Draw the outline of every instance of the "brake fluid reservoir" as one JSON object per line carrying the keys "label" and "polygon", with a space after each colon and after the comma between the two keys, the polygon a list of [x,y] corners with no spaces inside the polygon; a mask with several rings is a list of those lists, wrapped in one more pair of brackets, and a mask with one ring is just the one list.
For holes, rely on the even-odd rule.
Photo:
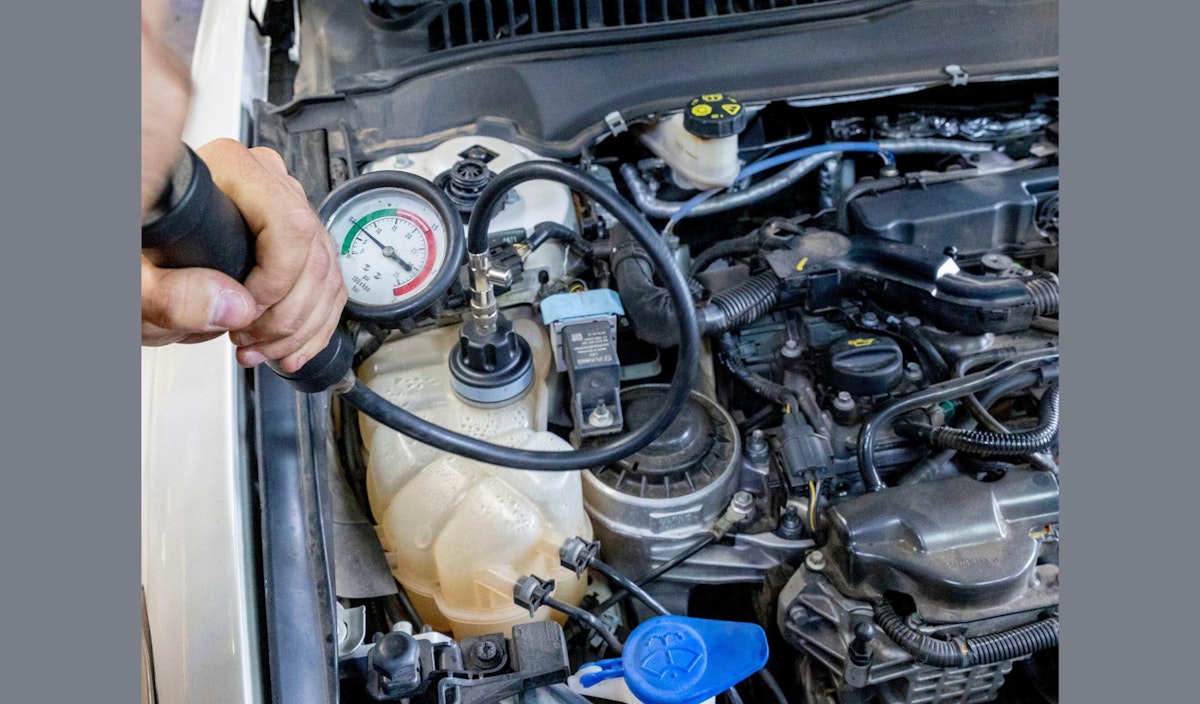
{"label": "brake fluid reservoir", "polygon": [[747,113],[739,100],[727,94],[713,93],[694,98],[685,110],[662,121],[640,135],[642,142],[670,166],[676,182],[682,187],[703,190],[729,186],[736,180],[740,167],[738,156],[738,136],[747,124]]}
{"label": "brake fluid reservoir", "polygon": [[[403,584],[423,618],[437,630],[451,630],[456,638],[511,630],[512,625],[531,620],[527,611],[513,604],[513,585],[519,577],[531,574],[557,581],[556,599],[578,604],[586,586],[572,571],[559,566],[558,549],[566,538],[578,535],[590,540],[593,530],[583,508],[580,472],[538,472],[493,466],[434,449],[360,416],[364,443],[369,453],[367,476],[368,497],[393,574]],[[501,407],[482,408],[464,403],[451,388],[446,358],[458,339],[458,326],[439,328],[386,344],[359,369],[360,377],[376,392],[423,419],[467,435],[515,448],[570,451],[570,444],[545,429],[547,400],[545,380],[552,361],[548,342],[540,326],[527,319],[517,319],[513,326],[530,343],[535,371],[534,385],[524,396]],[[548,609],[540,609],[535,618],[559,617]]]}

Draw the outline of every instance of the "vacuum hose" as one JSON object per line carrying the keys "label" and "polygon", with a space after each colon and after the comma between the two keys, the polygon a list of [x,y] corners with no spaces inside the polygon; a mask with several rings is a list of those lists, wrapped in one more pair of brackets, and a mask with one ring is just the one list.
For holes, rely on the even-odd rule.
{"label": "vacuum hose", "polygon": [[927,440],[938,447],[981,456],[1026,456],[1048,449],[1058,435],[1060,410],[1060,397],[1059,388],[1056,384],[1044,395],[1040,404],[1040,420],[1038,426],[1031,430],[1006,434],[980,430],[969,430],[945,426],[934,428],[924,425],[909,425],[897,428],[897,432],[907,432],[919,438]]}
{"label": "vacuum hose", "polygon": [[625,226],[637,241],[665,283],[666,295],[672,306],[680,343],[676,368],[662,407],[641,427],[609,445],[563,452],[524,450],[490,443],[454,432],[424,420],[384,399],[358,380],[342,395],[346,402],[382,424],[426,444],[450,453],[499,466],[538,471],[573,471],[612,464],[646,447],[670,425],[688,400],[698,369],[701,345],[699,325],[686,281],[673,264],[666,245],[641,214],[631,205],[599,180],[557,162],[533,161],[513,166],[494,178],[477,200],[468,231],[468,256],[487,253],[487,227],[492,216],[502,203],[507,192],[518,184],[533,180],[548,180],[560,183],[595,200]]}
{"label": "vacuum hose", "polygon": [[892,641],[914,657],[917,662],[942,668],[966,668],[997,663],[1025,656],[1059,644],[1059,622],[1056,616],[995,634],[952,640],[941,640],[916,631],[905,623],[886,600],[878,599],[873,602],[874,620]]}

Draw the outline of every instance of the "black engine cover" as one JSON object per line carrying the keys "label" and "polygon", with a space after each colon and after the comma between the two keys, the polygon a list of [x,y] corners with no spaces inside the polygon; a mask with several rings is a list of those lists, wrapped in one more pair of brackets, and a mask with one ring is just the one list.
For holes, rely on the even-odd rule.
{"label": "black engine cover", "polygon": [[984,483],[965,477],[893,488],[852,499],[829,509],[830,537],[827,549],[832,561],[825,575],[847,596],[866,599],[890,590],[912,595],[924,617],[931,620],[959,620],[967,610],[976,618],[992,612],[1019,610],[1057,602],[1057,565],[1040,561],[1056,539],[1059,505],[1058,481],[1050,474],[1015,470],[996,482]]}

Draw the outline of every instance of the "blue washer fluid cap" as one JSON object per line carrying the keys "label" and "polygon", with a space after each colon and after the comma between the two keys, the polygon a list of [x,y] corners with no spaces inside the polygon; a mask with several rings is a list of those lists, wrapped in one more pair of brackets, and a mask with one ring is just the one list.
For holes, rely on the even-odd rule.
{"label": "blue washer fluid cap", "polygon": [[697,704],[728,689],[763,667],[769,656],[766,632],[756,624],[711,620],[669,615],[653,618],[643,623],[629,635],[621,659],[600,661],[601,671],[584,676],[581,683],[586,687],[610,677],[623,676],[631,692],[646,704]]}

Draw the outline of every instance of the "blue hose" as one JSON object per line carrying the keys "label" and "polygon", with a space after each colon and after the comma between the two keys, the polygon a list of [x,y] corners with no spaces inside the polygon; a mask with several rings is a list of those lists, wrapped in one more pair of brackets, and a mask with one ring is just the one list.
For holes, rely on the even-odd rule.
{"label": "blue hose", "polygon": [[[763,159],[744,167],[738,174],[734,181],[739,181],[776,167],[788,164],[817,155],[827,153],[831,155],[848,152],[871,153],[880,153],[886,165],[891,166],[896,162],[893,153],[882,148],[878,142],[834,142],[801,148]],[[686,217],[696,207],[713,196],[721,192],[725,188],[717,188],[701,192],[686,201],[675,214],[671,216],[663,232],[670,233],[678,222]]]}

